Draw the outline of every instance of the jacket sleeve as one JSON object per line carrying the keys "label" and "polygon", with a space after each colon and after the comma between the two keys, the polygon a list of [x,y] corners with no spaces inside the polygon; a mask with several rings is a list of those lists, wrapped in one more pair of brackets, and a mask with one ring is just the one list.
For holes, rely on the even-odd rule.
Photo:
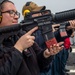
{"label": "jacket sleeve", "polygon": [[49,68],[50,64],[52,61],[54,56],[50,56],[49,58],[45,58],[43,54],[44,50],[43,50],[35,43],[34,47],[33,47],[36,52],[38,63],[41,71],[45,70]]}
{"label": "jacket sleeve", "polygon": [[0,48],[0,75],[16,75],[18,68],[19,68],[22,61],[22,56],[20,52],[13,47],[13,48],[8,49],[4,50],[1,50]]}

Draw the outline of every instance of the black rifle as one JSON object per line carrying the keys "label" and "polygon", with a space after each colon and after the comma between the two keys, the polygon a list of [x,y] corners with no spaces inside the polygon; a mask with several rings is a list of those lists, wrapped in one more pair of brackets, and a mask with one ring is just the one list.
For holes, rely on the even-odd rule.
{"label": "black rifle", "polygon": [[[0,36],[1,40],[0,42],[1,44],[4,39],[5,38],[6,38],[14,34],[17,34],[20,29],[22,29],[27,32],[33,28],[33,27],[38,26],[44,36],[44,38],[46,42],[47,47],[49,48],[50,46],[51,45],[55,43],[57,43],[57,42],[52,31],[50,17],[49,17],[51,14],[52,13],[48,10],[40,12],[35,12],[37,13],[41,13],[42,15],[36,17],[32,17],[28,20],[27,20],[23,23],[18,24],[9,26],[3,27],[0,28],[1,38]],[[48,12],[49,13],[44,15],[43,13],[46,13],[44,12]],[[35,15],[33,12],[32,16]]]}
{"label": "black rifle", "polygon": [[[41,30],[43,35],[44,35],[44,38],[46,42],[47,47],[48,47],[49,49],[50,45],[57,43],[57,42],[52,31],[52,26],[53,22],[60,22],[62,19],[62,21],[71,20],[75,18],[74,15],[75,17],[74,11],[75,13],[75,10],[72,10],[60,13],[59,14],[57,13],[56,12],[55,16],[52,14],[50,10],[44,10],[46,11],[41,11],[33,13],[28,14],[27,19],[26,17],[23,21],[23,23],[21,23],[14,25],[3,27],[0,28],[0,35],[1,33],[0,40],[0,45],[4,39],[5,38],[6,38],[14,34],[16,35],[20,29],[22,29],[26,31],[28,31],[32,29],[33,27],[38,26],[40,30]],[[60,17],[62,16],[66,13],[67,12],[68,15],[69,13],[68,17],[66,14],[64,17]],[[35,16],[35,17],[33,16],[37,14],[42,14],[39,16]],[[70,14],[71,13],[73,12],[72,16],[69,16]]]}
{"label": "black rifle", "polygon": [[[61,12],[60,12],[53,14],[52,14],[50,10],[46,10],[35,12],[31,12],[25,15],[24,20],[21,22],[25,23],[25,22],[33,20],[37,22],[38,24],[39,27],[40,25],[40,30],[43,32],[41,33],[45,35],[43,35],[46,42],[47,47],[49,48],[50,46],[51,45],[58,42],[56,40],[54,37],[54,35],[52,31],[52,24],[55,23],[60,23],[60,28],[59,26],[60,32],[61,37],[63,37],[67,36],[66,27],[70,25],[70,23],[68,22],[64,22],[67,21],[75,19],[75,9],[71,9],[73,10],[69,10]],[[31,26],[30,26],[25,29],[29,30],[27,29],[32,27]],[[25,30],[24,27],[23,30]],[[42,23],[42,27],[41,25]]]}

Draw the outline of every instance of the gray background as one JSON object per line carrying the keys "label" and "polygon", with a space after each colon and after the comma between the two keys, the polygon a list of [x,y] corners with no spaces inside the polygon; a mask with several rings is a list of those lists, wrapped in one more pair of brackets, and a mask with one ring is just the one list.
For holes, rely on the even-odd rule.
{"label": "gray background", "polygon": [[[17,10],[21,13],[22,8],[24,4],[28,1],[32,1],[36,3],[40,6],[41,6],[45,5],[47,9],[50,9],[52,13],[54,13],[67,10],[74,9],[75,9],[75,0],[10,0],[14,2],[17,8]],[[18,20],[21,21],[23,19],[21,14],[21,18]]]}

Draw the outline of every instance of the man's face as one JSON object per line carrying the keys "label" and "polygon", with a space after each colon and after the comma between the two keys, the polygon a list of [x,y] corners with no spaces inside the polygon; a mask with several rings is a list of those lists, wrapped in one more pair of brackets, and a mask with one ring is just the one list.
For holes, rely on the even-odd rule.
{"label": "man's face", "polygon": [[40,13],[35,13],[37,14],[33,14],[32,17],[36,17],[41,16],[43,15]]}
{"label": "man's face", "polygon": [[47,15],[51,12],[47,11],[42,11],[44,12],[40,12],[38,13],[32,14],[32,17],[35,17]]}
{"label": "man's face", "polygon": [[[4,13],[2,13],[2,22],[1,23],[0,26],[7,26],[7,25],[17,24],[18,23],[18,18],[20,17],[14,13],[12,14],[13,11],[16,12],[17,11],[15,5],[9,2],[8,2],[4,4],[4,8],[3,8],[2,12],[4,12]],[[5,11],[11,11],[10,13]],[[12,11],[11,10],[12,10]]]}

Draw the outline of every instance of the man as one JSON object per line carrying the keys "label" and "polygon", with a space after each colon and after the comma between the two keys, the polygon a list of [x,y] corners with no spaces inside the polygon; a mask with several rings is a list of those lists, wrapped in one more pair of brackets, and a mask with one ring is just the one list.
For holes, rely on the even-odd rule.
{"label": "man", "polygon": [[[24,18],[24,20],[22,20],[22,23],[25,22],[28,19],[27,15],[32,12],[41,11],[46,9],[46,6],[38,6],[36,3],[32,2],[32,1],[26,2],[26,4],[23,6],[23,8],[22,8],[22,14]],[[35,40],[37,43],[42,49],[46,49],[48,47],[46,46],[45,41],[43,36],[41,30],[38,30],[35,32]],[[51,69],[51,65],[49,66],[49,68],[46,68],[45,70],[42,71],[41,69],[40,75],[48,75],[48,74],[51,75],[50,73],[51,70],[50,69]],[[41,13],[38,13],[34,15],[34,13],[32,17],[41,16]],[[45,13],[46,14],[46,13]],[[51,64],[51,63],[50,63]]]}
{"label": "man", "polygon": [[[8,38],[6,37],[3,41],[1,45],[0,43],[0,75],[38,75],[40,70],[42,70],[48,67],[50,62],[52,61],[53,57],[53,55],[57,54],[60,50],[62,50],[63,47],[58,46],[61,44],[56,44],[52,46],[50,46],[50,49],[42,50],[34,41],[35,37],[31,35],[32,33],[38,29],[38,27],[36,27],[34,28],[25,34],[21,36],[21,35],[19,36],[20,33],[17,34],[9,37]],[[19,16],[19,12],[17,12],[16,8],[13,2],[12,2],[8,0],[2,0],[2,1],[0,0],[1,1],[0,4],[0,27],[7,26],[11,25],[16,24],[18,23],[18,19],[20,15]]]}
{"label": "man", "polygon": [[[25,5],[23,6],[23,8],[22,8],[22,14],[24,18],[24,21],[21,22],[25,22],[26,18],[29,18],[27,17],[28,13],[30,13],[30,12],[42,11],[42,10],[45,10],[46,7],[45,6],[39,6],[35,3],[31,1],[26,3]],[[63,60],[65,56],[63,55],[63,52],[66,51],[64,49],[62,51],[60,51],[60,53],[55,56],[54,62],[52,63],[53,64],[53,68],[52,68],[52,75],[54,74],[55,75],[58,74],[61,75],[61,74],[64,75],[63,71],[61,71],[61,69],[63,70],[63,68],[60,67],[63,64],[61,62],[62,57],[61,56],[63,56]],[[41,48],[43,48],[43,49],[46,48],[45,43],[40,30],[37,31],[35,36],[36,36],[35,40]],[[64,41],[64,38],[63,38],[60,36],[59,28],[56,28],[56,31],[54,27],[60,26],[60,24],[55,24],[55,25],[52,25],[52,28],[55,35],[55,36],[58,42],[60,42],[60,41]],[[73,21],[69,21],[70,22],[70,26],[67,26],[67,28],[66,27],[68,33],[70,33],[70,34],[73,32],[70,29],[71,29],[71,27],[74,27],[75,21],[74,20]],[[43,75],[48,75],[48,74],[51,75],[50,70],[48,69],[49,71],[48,72],[46,70],[41,73]],[[31,17],[40,16],[40,14],[37,14]],[[72,24],[74,22],[74,24]],[[65,68],[65,66],[64,67]],[[70,31],[69,30],[70,30]],[[68,31],[69,31],[69,32]],[[61,58],[60,58],[61,57]],[[60,59],[59,58],[60,58]],[[60,64],[61,63],[61,64]],[[51,68],[50,69],[51,69]],[[53,68],[54,68],[54,69]]]}

